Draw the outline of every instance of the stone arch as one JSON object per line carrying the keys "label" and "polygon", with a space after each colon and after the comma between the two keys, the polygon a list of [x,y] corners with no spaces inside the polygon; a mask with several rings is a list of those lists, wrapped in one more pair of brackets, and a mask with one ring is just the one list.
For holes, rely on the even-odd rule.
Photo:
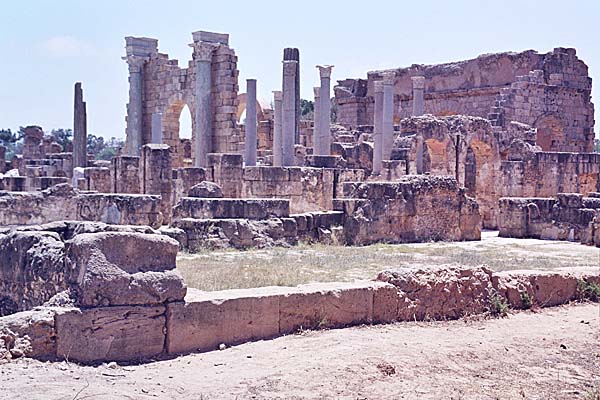
{"label": "stone arch", "polygon": [[[185,153],[184,150],[184,145],[186,141],[194,142],[195,130],[195,124],[194,111],[188,98],[184,93],[177,93],[170,97],[168,104],[164,108],[162,112],[162,133],[163,143],[171,146],[172,162],[173,168],[182,167],[184,164]],[[185,106],[189,109],[191,120],[191,125],[192,129],[191,138],[182,139],[180,136],[180,117]]]}
{"label": "stone arch", "polygon": [[553,114],[547,114],[542,116],[535,121],[534,126],[537,130],[536,140],[536,144],[540,146],[543,151],[561,151],[562,147],[565,143],[564,138],[564,123],[559,117]]}
{"label": "stone arch", "polygon": [[[242,93],[237,96],[237,104],[238,104],[236,112],[236,117],[237,121],[241,123],[240,119],[243,113],[246,109],[246,93]],[[257,117],[257,122],[265,120],[262,107],[257,99],[256,103]]]}

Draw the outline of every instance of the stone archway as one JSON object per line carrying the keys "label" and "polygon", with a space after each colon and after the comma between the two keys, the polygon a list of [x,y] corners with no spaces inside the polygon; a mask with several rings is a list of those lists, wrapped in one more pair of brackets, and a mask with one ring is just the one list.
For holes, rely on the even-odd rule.
{"label": "stone archway", "polygon": [[[246,93],[242,93],[237,96],[237,102],[238,104],[236,112],[236,118],[239,123],[243,122],[239,120],[246,109]],[[257,122],[263,121],[265,119],[262,107],[257,99],[256,103],[257,117]]]}
{"label": "stone archway", "polygon": [[[172,162],[172,167],[178,168],[190,163],[191,160],[186,160],[187,156],[185,149],[186,143],[193,143],[195,129],[194,112],[190,104],[183,95],[177,94],[172,97],[163,113],[162,122],[162,137],[163,143],[171,146]],[[191,138],[180,138],[180,118],[185,106],[188,110],[191,118]]]}
{"label": "stone archway", "polygon": [[564,124],[556,115],[545,115],[541,117],[534,123],[534,127],[537,128],[536,144],[541,147],[543,151],[561,151],[564,144],[566,144],[564,140]]}

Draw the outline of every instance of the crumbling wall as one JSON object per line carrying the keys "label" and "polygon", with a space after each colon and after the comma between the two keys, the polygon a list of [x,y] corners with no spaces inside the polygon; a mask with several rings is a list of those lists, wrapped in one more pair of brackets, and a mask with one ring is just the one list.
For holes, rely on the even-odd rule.
{"label": "crumbling wall", "polygon": [[24,225],[41,224],[54,221],[68,220],[91,221],[98,221],[113,224],[161,226],[163,219],[160,207],[160,197],[150,195],[83,193],[67,184],[54,186],[41,192],[0,192],[0,225]]}
{"label": "crumbling wall", "polygon": [[464,190],[460,188],[455,179],[450,177],[422,176],[407,176],[398,182],[345,183],[344,188],[345,198],[335,200],[335,209],[344,212],[344,233],[348,244],[362,245],[380,242],[398,243],[409,242],[419,242],[437,240],[448,241],[479,240],[481,223],[478,204],[475,200],[467,196]]}
{"label": "crumbling wall", "polygon": [[538,140],[544,151],[592,152],[593,146],[593,105],[591,101],[591,79],[588,75],[588,67],[576,55],[575,49],[556,48],[551,52],[541,54],[531,50],[519,53],[486,54],[470,60],[436,65],[419,65],[391,70],[369,72],[366,79],[347,79],[339,82],[334,89],[338,113],[338,123],[350,128],[373,124],[374,82],[382,80],[384,73],[391,72],[395,75],[394,94],[394,120],[398,121],[412,114],[412,76],[425,76],[425,93],[424,100],[425,112],[438,116],[462,114],[490,119],[496,126],[506,127],[511,121],[521,122],[538,128]]}

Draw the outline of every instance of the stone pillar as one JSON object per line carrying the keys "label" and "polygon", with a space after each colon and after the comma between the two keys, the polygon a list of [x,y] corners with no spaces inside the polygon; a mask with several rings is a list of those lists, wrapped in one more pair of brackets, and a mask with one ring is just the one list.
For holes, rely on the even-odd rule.
{"label": "stone pillar", "polygon": [[299,50],[296,48],[284,48],[284,54],[283,61],[296,61],[296,66],[294,83],[293,83],[295,92],[294,119],[294,144],[300,144],[300,134],[299,123],[301,114],[300,99],[300,69]]}
{"label": "stone pillar", "polygon": [[333,67],[332,65],[317,66],[316,67],[319,69],[321,85],[320,85],[319,118],[320,123],[319,130],[321,136],[319,149],[313,154],[320,155],[330,155],[331,149],[330,115],[331,111],[330,88],[330,83],[331,71]]}
{"label": "stone pillar", "polygon": [[385,160],[390,160],[394,137],[394,124],[393,120],[394,106],[394,87],[395,73],[385,73],[383,79],[383,91],[382,114],[383,153],[382,158]]}
{"label": "stone pillar", "polygon": [[316,150],[320,145],[321,136],[320,129],[320,120],[319,116],[320,104],[320,87],[313,87],[314,95],[314,100],[313,123],[313,131],[312,140],[313,154],[316,154],[317,150]]}
{"label": "stone pillar", "polygon": [[142,124],[143,102],[143,67],[148,58],[134,55],[129,55],[123,58],[127,61],[129,68],[129,98],[127,118],[127,131],[125,149],[127,155],[136,156],[140,156],[142,141]]}
{"label": "stone pillar", "polygon": [[425,76],[412,76],[413,94],[413,109],[412,116],[419,116],[424,114],[424,98]]}
{"label": "stone pillar", "polygon": [[246,102],[245,136],[245,158],[244,156],[245,166],[256,166],[257,150],[257,129],[256,84],[256,79],[247,79]]}
{"label": "stone pillar", "polygon": [[383,128],[382,124],[383,110],[383,82],[379,81],[374,81],[374,119],[373,123],[374,127],[374,142],[372,174],[377,175],[381,174],[383,155]]}
{"label": "stone pillar", "polygon": [[162,123],[163,113],[152,113],[152,118],[151,135],[153,144],[163,144],[163,135],[162,130],[163,126]]}
{"label": "stone pillar", "polygon": [[295,157],[294,150],[295,138],[296,118],[295,99],[296,101],[295,84],[298,61],[293,60],[283,61],[283,76],[282,111],[282,166],[293,166]]}
{"label": "stone pillar", "polygon": [[195,152],[194,167],[206,167],[207,154],[211,152],[212,123],[211,102],[211,92],[212,88],[211,75],[212,55],[215,48],[215,44],[198,41],[190,45],[194,49],[193,56],[195,67],[196,80],[195,85],[195,98],[196,102],[195,107],[195,137],[194,148]]}
{"label": "stone pillar", "polygon": [[273,91],[274,99],[274,124],[273,147],[273,166],[282,166],[282,153],[283,149],[282,130],[282,91]]}
{"label": "stone pillar", "polygon": [[73,135],[73,143],[72,164],[73,168],[78,167],[87,167],[87,140],[86,117],[86,104],[83,100],[83,95],[81,83],[77,81],[74,88],[74,112]]}
{"label": "stone pillar", "polygon": [[140,177],[142,193],[145,194],[161,195],[160,206],[163,215],[162,224],[169,224],[172,211],[171,199],[173,182],[172,175],[170,148],[165,144],[148,144],[143,146],[140,162]]}

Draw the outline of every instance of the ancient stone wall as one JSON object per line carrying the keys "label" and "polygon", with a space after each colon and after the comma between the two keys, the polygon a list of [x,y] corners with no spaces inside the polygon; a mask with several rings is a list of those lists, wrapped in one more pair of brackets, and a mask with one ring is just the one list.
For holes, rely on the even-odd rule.
{"label": "ancient stone wall", "polygon": [[387,71],[376,71],[368,73],[367,79],[347,79],[339,82],[335,89],[335,95],[338,108],[338,123],[352,128],[373,124],[374,82],[382,80],[384,72],[391,72],[395,74],[394,97],[395,103],[394,120],[398,122],[412,113],[412,76],[425,76],[425,112],[438,116],[458,114],[476,116],[492,120],[494,125],[505,126],[512,121],[522,122],[538,128],[539,142],[544,151],[558,151],[591,152],[593,147],[593,105],[591,101],[591,82],[586,64],[577,57],[574,49],[556,48],[552,52],[541,54],[531,50],[519,53],[504,53],[483,55],[471,60],[437,65],[419,65]]}
{"label": "ancient stone wall", "polygon": [[161,226],[163,219],[160,206],[160,200],[158,196],[146,195],[83,193],[67,184],[54,186],[44,191],[34,192],[0,192],[0,225],[22,225],[41,224],[54,221],[68,220],[83,221],[98,221],[112,224]]}
{"label": "ancient stone wall", "polygon": [[[172,149],[173,167],[184,167],[185,150],[179,136],[179,118],[184,106],[188,106],[192,119],[192,143],[195,142],[198,129],[196,125],[196,73],[194,60],[189,61],[187,69],[179,67],[177,60],[169,59],[168,55],[158,52],[157,41],[153,41],[154,45],[146,48],[147,56],[143,66],[143,94],[141,128],[141,146],[152,142],[152,116],[160,114],[162,118],[162,143],[169,145]],[[227,153],[241,151],[240,144],[243,140],[239,133],[236,116],[238,84],[237,55],[225,42],[211,43],[214,48],[211,54],[211,111],[211,131],[209,135],[207,152]],[[191,145],[192,157],[195,157],[195,146]]]}
{"label": "ancient stone wall", "polygon": [[[553,240],[560,240],[579,241],[586,244],[600,245],[600,231],[596,231],[600,220],[600,198],[594,197],[585,197],[581,194],[570,193],[565,195],[561,193],[552,198],[501,198],[499,202],[500,210],[499,227],[500,231],[499,235],[503,237],[530,238]],[[597,196],[594,192],[592,195]]]}
{"label": "ancient stone wall", "polygon": [[344,198],[334,200],[335,209],[344,212],[344,233],[348,244],[362,245],[380,242],[398,243],[437,240],[451,241],[472,240],[480,240],[481,219],[477,202],[466,195],[454,178],[446,177],[410,175],[397,182],[345,183],[344,188]]}

